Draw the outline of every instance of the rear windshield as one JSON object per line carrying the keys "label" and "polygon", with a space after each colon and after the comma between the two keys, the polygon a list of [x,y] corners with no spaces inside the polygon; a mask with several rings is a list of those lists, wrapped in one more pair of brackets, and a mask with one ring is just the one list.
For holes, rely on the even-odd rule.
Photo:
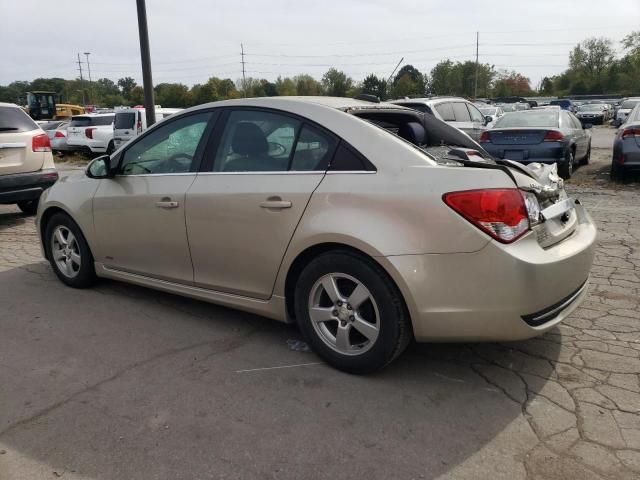
{"label": "rear windshield", "polygon": [[108,115],[106,116],[97,116],[93,117],[87,116],[81,116],[73,117],[70,123],[69,127],[81,127],[96,126],[111,125],[114,120],[114,115]]}
{"label": "rear windshield", "polygon": [[555,100],[548,103],[551,105],[557,105],[563,107],[569,107],[571,104],[572,103],[568,100]]}
{"label": "rear windshield", "polygon": [[528,127],[558,127],[558,113],[553,111],[536,111],[532,112],[524,112],[520,113],[516,112],[507,114],[501,117],[495,124],[495,128]]}
{"label": "rear windshield", "polygon": [[585,104],[587,105],[582,105],[578,107],[578,111],[600,111],[604,110],[604,106],[600,104]]}
{"label": "rear windshield", "polygon": [[640,100],[626,100],[621,104],[620,108],[625,109],[631,109],[635,107],[639,102],[640,104]]}
{"label": "rear windshield", "polygon": [[43,130],[47,131],[48,130],[54,130],[58,128],[62,123],[63,122],[57,121],[51,121],[53,122],[48,122],[40,126]]}
{"label": "rear windshield", "polygon": [[134,128],[135,122],[135,112],[122,112],[115,115],[114,125],[114,129],[130,129]]}
{"label": "rear windshield", "polygon": [[22,109],[15,107],[0,107],[0,132],[23,132],[35,130],[38,126]]}

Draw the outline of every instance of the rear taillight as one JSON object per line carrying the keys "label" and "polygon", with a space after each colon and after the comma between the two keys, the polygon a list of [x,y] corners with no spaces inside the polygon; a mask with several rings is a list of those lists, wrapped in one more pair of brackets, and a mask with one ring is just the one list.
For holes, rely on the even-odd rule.
{"label": "rear taillight", "polygon": [[489,132],[485,131],[483,131],[480,136],[479,141],[481,143],[487,143],[491,141],[490,135]]}
{"label": "rear taillight", "polygon": [[95,129],[95,127],[90,127],[85,129],[85,134],[87,138],[92,139],[93,139],[93,132]]}
{"label": "rear taillight", "polygon": [[141,121],[139,121],[138,120],[137,125],[136,127],[137,133],[141,133],[142,129],[142,125]]}
{"label": "rear taillight", "polygon": [[56,131],[54,135],[55,138],[64,138],[65,136],[65,134],[61,131]]}
{"label": "rear taillight", "polygon": [[517,189],[485,189],[446,193],[443,197],[444,202],[451,208],[472,224],[492,237],[502,243],[510,243],[516,240],[530,230],[531,225],[530,220],[537,214],[533,211],[529,212],[527,208],[530,199],[524,193]]}
{"label": "rear taillight", "polygon": [[545,134],[544,141],[561,141],[564,139],[564,135],[561,132],[552,130],[550,131],[549,131]]}
{"label": "rear taillight", "polygon": [[32,139],[32,152],[51,152],[51,148],[49,139],[46,133],[35,135]]}
{"label": "rear taillight", "polygon": [[621,138],[623,139],[633,137],[640,137],[640,127],[635,126],[633,127],[628,127],[624,129],[621,133]]}

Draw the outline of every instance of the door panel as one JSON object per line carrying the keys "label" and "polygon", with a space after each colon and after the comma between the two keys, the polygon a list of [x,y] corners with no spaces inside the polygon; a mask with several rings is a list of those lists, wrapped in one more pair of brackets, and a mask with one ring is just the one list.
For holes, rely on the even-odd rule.
{"label": "door panel", "polygon": [[185,223],[185,199],[187,191],[196,178],[195,170],[200,160],[215,118],[215,112],[206,111],[181,116],[172,121],[164,122],[133,141],[120,156],[118,168],[119,175],[114,178],[101,180],[93,201],[94,225],[100,248],[95,260],[109,267],[176,282],[193,284],[193,273]]}
{"label": "door panel", "polygon": [[324,176],[324,172],[288,173],[214,173],[198,175],[187,195],[187,211],[186,222],[194,268],[195,284],[202,287],[267,300],[271,295],[278,270],[289,242],[312,194]]}
{"label": "door panel", "polygon": [[[193,271],[189,254],[184,215],[185,193],[196,177],[195,172],[183,175],[133,175],[101,180],[93,202],[95,230],[99,245],[96,261],[104,263],[108,267],[172,281],[184,283],[193,283]],[[164,201],[178,202],[175,207],[156,205]]]}

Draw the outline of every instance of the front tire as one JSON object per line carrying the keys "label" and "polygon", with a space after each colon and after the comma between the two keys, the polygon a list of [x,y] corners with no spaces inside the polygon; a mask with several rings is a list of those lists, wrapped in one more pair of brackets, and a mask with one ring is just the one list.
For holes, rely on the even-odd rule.
{"label": "front tire", "polygon": [[24,214],[29,215],[36,215],[39,199],[34,200],[22,201],[17,203],[17,205]]}
{"label": "front tire", "polygon": [[365,257],[356,253],[340,250],[325,253],[312,260],[303,270],[298,280],[295,291],[295,309],[297,321],[304,336],[313,349],[321,358],[334,367],[345,372],[360,374],[371,373],[384,367],[402,353],[412,338],[411,323],[403,300],[396,286],[381,267]]}
{"label": "front tire", "polygon": [[88,245],[80,229],[70,217],[63,213],[55,213],[46,224],[44,239],[47,256],[54,272],[61,281],[72,288],[86,288],[92,286],[96,280],[94,265],[94,260]]}

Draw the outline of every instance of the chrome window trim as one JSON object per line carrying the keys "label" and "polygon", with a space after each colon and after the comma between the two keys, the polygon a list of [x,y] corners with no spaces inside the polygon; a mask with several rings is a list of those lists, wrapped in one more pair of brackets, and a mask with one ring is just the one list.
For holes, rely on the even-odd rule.
{"label": "chrome window trim", "polygon": [[198,175],[287,175],[291,174],[300,175],[323,175],[327,172],[323,171],[240,171],[238,172],[198,172]]}
{"label": "chrome window trim", "polygon": [[190,175],[195,176],[198,172],[182,172],[178,173],[168,173],[134,174],[128,175],[120,174],[116,174],[115,177],[120,177],[124,178],[131,177],[146,177],[169,176],[186,176]]}
{"label": "chrome window trim", "polygon": [[200,176],[205,175],[292,175],[322,175],[329,174],[333,175],[340,174],[374,174],[378,171],[348,171],[343,171],[257,171],[235,172],[195,172],[173,173],[140,174],[133,174],[129,175],[117,174],[114,178],[141,177],[174,176],[183,176],[196,175]]}

